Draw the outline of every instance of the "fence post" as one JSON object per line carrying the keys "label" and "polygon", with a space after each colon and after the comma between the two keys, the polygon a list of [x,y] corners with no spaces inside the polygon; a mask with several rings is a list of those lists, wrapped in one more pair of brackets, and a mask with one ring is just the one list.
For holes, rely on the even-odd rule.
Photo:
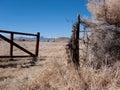
{"label": "fence post", "polygon": [[[12,43],[10,45],[10,56],[12,59],[13,55],[13,43]],[[14,42],[13,41],[14,37],[14,33],[11,32],[10,34],[10,38],[11,42]]]}
{"label": "fence post", "polygon": [[[74,27],[73,30],[73,34],[75,38],[74,38],[72,42],[73,42],[73,55],[72,56],[74,57],[72,58],[74,63],[76,67],[76,69],[78,69],[80,65],[79,60],[79,38],[80,24],[80,15],[78,15],[76,24],[72,27]],[[75,47],[75,48],[74,49],[74,47]]]}
{"label": "fence post", "polygon": [[35,53],[36,57],[38,57],[39,49],[39,43],[40,37],[40,33],[38,31],[36,41],[36,49]]}
{"label": "fence post", "polygon": [[[73,25],[72,30],[72,35],[70,40],[66,46],[67,48],[66,48],[66,52],[69,52],[67,50],[68,49],[69,49],[70,53],[71,58],[70,56],[70,58],[68,57],[73,63],[76,69],[78,70],[80,66],[79,59],[79,39],[80,25],[80,15],[78,15],[77,20],[77,22]],[[68,53],[67,53],[67,54],[68,54]]]}
{"label": "fence post", "polygon": [[75,56],[77,60],[76,60],[78,63],[79,65],[79,38],[80,26],[80,16],[79,14],[77,18],[77,22],[76,29],[77,27],[76,36],[76,49],[75,50],[76,56]]}

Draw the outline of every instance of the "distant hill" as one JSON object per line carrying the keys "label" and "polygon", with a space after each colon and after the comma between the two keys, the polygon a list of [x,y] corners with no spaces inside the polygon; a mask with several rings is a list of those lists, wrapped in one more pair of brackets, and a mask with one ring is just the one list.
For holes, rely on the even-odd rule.
{"label": "distant hill", "polygon": [[[51,41],[58,42],[65,42],[69,41],[70,38],[66,37],[53,38],[49,38],[42,36],[40,37],[40,41],[48,41],[46,42],[50,41],[51,43]],[[28,40],[33,41],[37,39],[34,37],[30,38],[32,37],[16,37],[15,40],[19,40],[23,41],[27,40],[28,42]]]}
{"label": "distant hill", "polygon": [[67,42],[71,39],[68,37],[58,37],[60,38],[56,38],[55,41],[56,42]]}
{"label": "distant hill", "polygon": [[23,41],[34,41],[36,39],[32,37],[33,38],[29,37],[16,37],[13,39]]}
{"label": "distant hill", "polygon": [[41,41],[50,41],[55,39],[53,38],[49,38],[42,36],[40,38]]}
{"label": "distant hill", "polygon": [[[34,37],[15,37],[15,40],[19,40],[23,41],[28,40],[33,41],[37,39]],[[49,41],[55,39],[53,38],[47,38],[43,36],[41,36],[40,39],[42,41]]]}

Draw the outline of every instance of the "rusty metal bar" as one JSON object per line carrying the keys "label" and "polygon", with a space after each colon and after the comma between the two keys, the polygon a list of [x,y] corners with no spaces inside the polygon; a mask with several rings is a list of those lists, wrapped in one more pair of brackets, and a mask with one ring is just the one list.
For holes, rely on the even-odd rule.
{"label": "rusty metal bar", "polygon": [[13,43],[14,34],[12,32],[10,38],[11,39],[10,48],[10,55],[11,59],[13,56],[13,45],[12,41]]}
{"label": "rusty metal bar", "polygon": [[36,57],[38,57],[39,49],[39,45],[40,37],[40,33],[38,31],[36,41],[36,48],[35,53]]}
{"label": "rusty metal bar", "polygon": [[5,33],[10,33],[22,35],[26,35],[33,36],[37,36],[37,34],[24,33],[20,32],[16,32],[4,30],[0,30],[0,32]]}
{"label": "rusty metal bar", "polygon": [[[32,57],[28,55],[23,55],[25,56],[12,56],[12,58],[21,58],[28,57]],[[11,56],[0,56],[0,58],[11,58]]]}

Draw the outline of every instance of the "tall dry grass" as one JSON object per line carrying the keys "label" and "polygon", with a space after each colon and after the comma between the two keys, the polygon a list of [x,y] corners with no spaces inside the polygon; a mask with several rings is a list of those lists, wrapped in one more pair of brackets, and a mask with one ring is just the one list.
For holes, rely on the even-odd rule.
{"label": "tall dry grass", "polygon": [[[85,65],[81,66],[80,70],[78,71],[75,70],[73,65],[72,64],[67,64],[67,60],[65,51],[65,47],[66,43],[54,42],[41,42],[40,45],[40,52],[38,60],[35,66],[25,67],[16,67],[0,68],[0,90],[119,90],[120,88],[120,62],[116,62],[113,67],[102,66],[102,68],[97,70],[92,67],[94,66],[83,64]],[[32,44],[29,45],[29,47],[27,46],[28,49],[34,46],[34,42],[28,42]],[[26,61],[25,60],[25,59],[26,58],[20,60]],[[1,61],[0,65],[2,63]]]}

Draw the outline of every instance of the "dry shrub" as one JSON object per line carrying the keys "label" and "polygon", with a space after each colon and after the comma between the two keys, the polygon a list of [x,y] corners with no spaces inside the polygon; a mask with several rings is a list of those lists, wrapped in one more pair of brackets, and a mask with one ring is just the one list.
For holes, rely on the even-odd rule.
{"label": "dry shrub", "polygon": [[101,25],[101,27],[94,28],[92,31],[91,29],[90,43],[91,41],[90,50],[91,48],[90,53],[92,53],[94,55],[92,59],[94,64],[95,64],[97,60],[97,64],[98,66],[96,67],[101,67],[99,66],[103,64],[101,63],[110,65],[112,64],[118,60],[120,60],[120,32],[116,30],[112,30],[111,26],[110,28],[111,28],[110,30],[107,26],[106,28],[106,25]]}
{"label": "dry shrub", "polygon": [[89,58],[88,58],[91,63],[88,64],[92,64],[93,67],[100,68],[103,66],[101,65],[108,65],[110,66],[114,64],[115,62],[120,60],[120,26],[119,28],[120,22],[120,10],[119,5],[120,7],[120,1],[118,0],[89,0],[88,4],[88,8],[91,12],[93,15],[93,17],[91,21],[89,20],[82,19],[82,24],[84,24],[84,26],[87,26],[91,32],[90,39],[90,43],[88,53],[89,51]]}
{"label": "dry shrub", "polygon": [[92,12],[94,18],[98,20],[103,20],[110,24],[112,24],[116,25],[120,23],[120,10],[119,5],[120,7],[120,1],[118,0],[87,0],[89,1],[88,6],[88,10],[89,8],[90,12]]}

